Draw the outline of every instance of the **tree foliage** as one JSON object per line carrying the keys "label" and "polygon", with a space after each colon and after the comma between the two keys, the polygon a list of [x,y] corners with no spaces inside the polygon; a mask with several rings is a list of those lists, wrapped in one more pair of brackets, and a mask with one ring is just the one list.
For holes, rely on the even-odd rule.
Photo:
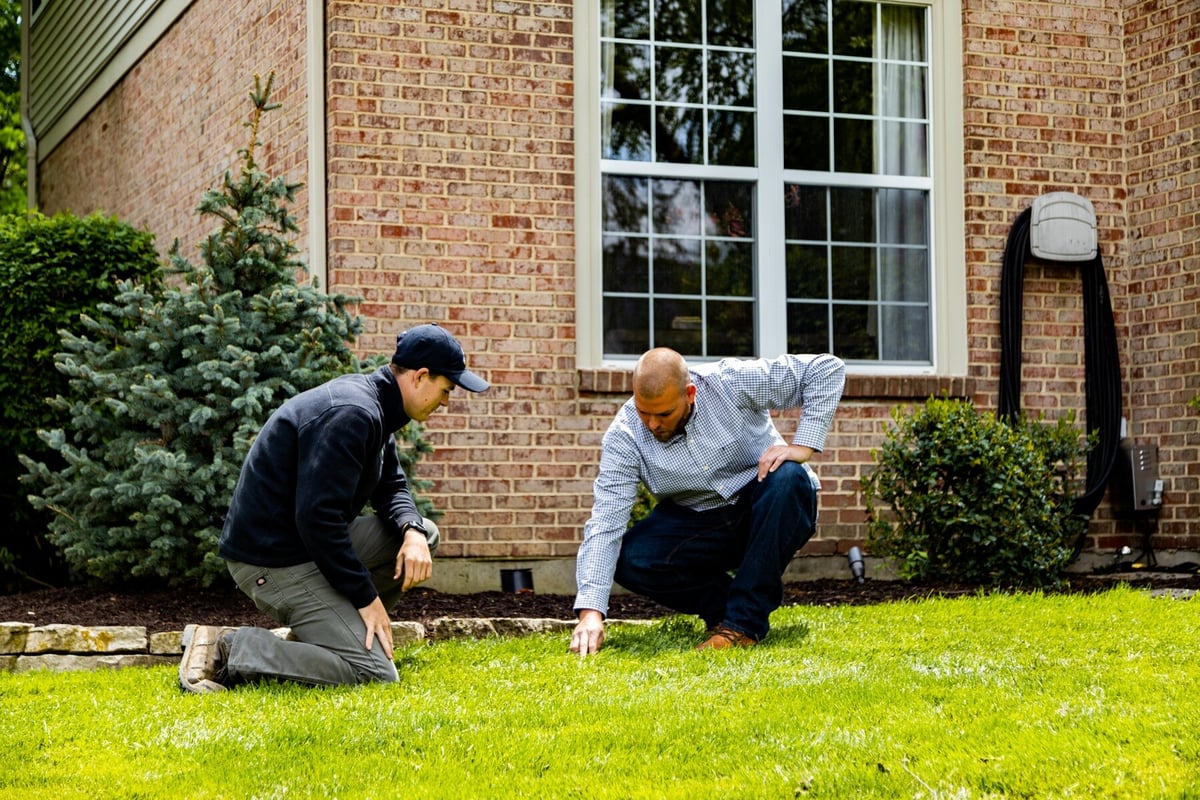
{"label": "tree foliage", "polygon": [[8,523],[0,534],[0,573],[9,573],[4,585],[15,586],[14,579],[57,580],[62,568],[44,537],[45,519],[28,505],[18,478],[24,472],[17,459],[18,452],[43,460],[52,456],[37,435],[37,430],[64,426],[70,421],[66,411],[50,407],[45,399],[69,391],[68,379],[55,369],[55,354],[60,350],[61,330],[78,330],[81,312],[101,318],[97,305],[114,298],[119,280],[142,282],[149,292],[161,291],[161,269],[152,234],[98,214],[83,218],[64,213],[51,217],[32,213],[0,217],[0,395],[6,398],[0,406],[0,510]]}
{"label": "tree foliage", "polygon": [[215,551],[224,513],[249,445],[270,412],[285,399],[339,374],[364,368],[348,347],[361,328],[361,320],[347,312],[348,297],[320,292],[315,280],[303,285],[295,277],[304,269],[289,238],[299,230],[288,208],[299,186],[264,174],[255,161],[260,121],[278,105],[269,102],[271,79],[264,86],[256,77],[248,145],[239,151],[241,169],[204,195],[198,213],[219,225],[201,246],[203,264],[194,265],[172,248],[170,287],[161,296],[136,283],[122,281],[117,299],[101,306],[104,317],[84,316],[83,333],[65,333],[57,367],[70,379],[70,393],[56,397],[52,405],[69,416],[72,426],[39,432],[66,465],[58,471],[31,459],[21,459],[37,492],[29,498],[34,505],[54,512],[49,536],[75,570],[97,582],[123,582],[133,578],[179,585],[206,585],[227,573]]}
{"label": "tree foliage", "polygon": [[21,117],[20,63],[21,45],[21,3],[17,0],[0,0],[0,214],[18,213],[27,207],[25,158],[26,142]]}

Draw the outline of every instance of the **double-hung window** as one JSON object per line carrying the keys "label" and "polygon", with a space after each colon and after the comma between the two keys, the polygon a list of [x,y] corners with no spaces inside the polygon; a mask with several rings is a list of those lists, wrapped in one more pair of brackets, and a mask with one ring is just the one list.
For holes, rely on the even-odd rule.
{"label": "double-hung window", "polygon": [[961,102],[961,93],[940,104],[933,90],[959,67],[943,68],[938,60],[958,57],[936,46],[949,19],[957,20],[957,0],[601,0],[577,5],[592,14],[595,85],[581,103],[599,165],[593,181],[581,181],[592,225],[585,242],[589,297],[593,361],[620,362],[658,345],[672,347],[690,358],[772,355],[782,352],[831,352],[860,366],[930,371],[955,364],[946,321],[964,317],[963,285],[947,290],[946,281],[961,280],[961,107],[948,116],[958,130],[942,130],[934,111]]}

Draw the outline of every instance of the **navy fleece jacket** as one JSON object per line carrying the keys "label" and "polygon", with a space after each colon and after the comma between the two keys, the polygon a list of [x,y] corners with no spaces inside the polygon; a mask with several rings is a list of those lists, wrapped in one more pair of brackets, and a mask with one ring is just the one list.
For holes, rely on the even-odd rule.
{"label": "navy fleece jacket", "polygon": [[352,547],[347,528],[370,500],[376,513],[400,530],[404,524],[421,522],[396,456],[394,433],[409,422],[398,385],[387,365],[372,373],[342,376],[289,399],[270,416],[255,440],[242,467],[219,543],[219,554],[224,558],[266,567],[285,567],[313,561],[332,586],[360,609],[368,605],[378,596],[369,574]]}

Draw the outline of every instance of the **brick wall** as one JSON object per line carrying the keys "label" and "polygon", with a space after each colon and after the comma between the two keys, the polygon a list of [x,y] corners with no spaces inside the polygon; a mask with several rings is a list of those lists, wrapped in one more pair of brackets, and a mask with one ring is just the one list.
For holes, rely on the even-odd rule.
{"label": "brick wall", "polygon": [[[284,105],[267,116],[259,138],[265,145],[256,158],[262,168],[297,182],[306,180],[306,100],[304,4],[262,0],[238,3],[236,14],[224,0],[197,0],[97,107],[39,166],[39,207],[48,213],[65,210],[82,215],[98,210],[156,234],[158,248],[164,255],[176,238],[187,258],[198,260],[198,244],[216,227],[212,220],[201,220],[195,211],[206,189],[219,186],[225,171],[239,169],[238,150],[248,144],[248,130],[242,126],[252,110],[247,95],[254,87],[254,75],[277,72],[272,97]],[[303,231],[307,230],[307,192],[302,191],[293,210]],[[301,237],[296,244],[306,251],[308,243]]]}
{"label": "brick wall", "polygon": [[[389,352],[397,332],[412,324],[437,320],[461,337],[471,365],[487,375],[494,387],[482,396],[461,395],[427,424],[436,452],[421,464],[420,477],[433,481],[449,556],[572,556],[589,509],[600,437],[629,388],[624,373],[579,369],[575,357],[573,0],[361,0],[327,5],[328,262],[331,288],[364,298],[363,352]],[[1196,414],[1183,406],[1198,382],[1195,157],[1198,4],[1091,0],[963,1],[963,38],[969,374],[962,378],[851,376],[826,452],[817,457],[825,488],[819,534],[808,552],[841,552],[862,539],[863,510],[857,485],[895,405],[917,404],[942,390],[994,409],[998,383],[1000,266],[1006,238],[1019,212],[1043,192],[1070,189],[1091,199],[1099,216],[1100,245],[1117,319],[1127,406],[1133,410],[1133,435],[1159,444],[1168,493],[1159,546],[1200,547]],[[303,24],[292,4],[260,2],[234,20],[216,0],[198,0],[153,53],[42,167],[45,207],[100,208],[187,242],[203,235],[190,210],[241,147],[244,92],[254,71],[280,70],[284,107],[262,137],[271,144],[270,169],[304,180]],[[1032,412],[1084,411],[1082,307],[1077,269],[1030,263],[1026,270],[1023,409]],[[1131,522],[1114,519],[1105,503],[1094,517],[1091,543],[1106,548],[1139,538]],[[218,78],[191,78],[200,62],[210,63]],[[278,51],[262,52],[263,42],[282,42]],[[97,168],[103,152],[117,168]]]}
{"label": "brick wall", "polygon": [[[967,240],[971,374],[978,379],[984,407],[997,407],[1000,345],[999,294],[1002,256],[1013,222],[1037,196],[1054,191],[1072,191],[1089,199],[1096,208],[1100,249],[1118,323],[1122,325],[1126,300],[1122,285],[1126,258],[1126,216],[1124,99],[1126,86],[1121,5],[1117,0],[1098,0],[1069,4],[1034,1],[997,4],[969,0],[964,5],[964,62]],[[1079,267],[1028,259],[1024,273],[1021,408],[1028,414],[1043,412],[1052,420],[1073,409],[1081,422],[1086,422],[1083,309]],[[1115,526],[1104,506],[1095,515],[1091,533],[1109,537]],[[1128,352],[1121,352],[1122,365],[1128,364]]]}
{"label": "brick wall", "polygon": [[[419,473],[435,483],[435,504],[444,511],[445,555],[571,555],[590,501],[590,476],[603,415],[589,415],[594,402],[576,392],[574,366],[574,170],[572,2],[565,0],[534,2],[361,0],[329,6],[329,266],[332,286],[365,299],[359,310],[370,321],[361,342],[365,351],[391,352],[395,334],[412,324],[436,320],[461,338],[471,366],[487,375],[493,387],[481,396],[458,396],[426,426],[436,451]],[[599,402],[607,416],[614,403]]]}
{"label": "brick wall", "polygon": [[1131,433],[1141,441],[1157,444],[1165,493],[1156,546],[1195,548],[1200,537],[1200,444],[1196,411],[1188,408],[1186,402],[1200,394],[1200,89],[1200,2],[1192,0],[1170,3],[1143,0],[1129,3],[1125,11],[1125,41],[1127,60],[1127,100],[1125,114],[1129,235],[1124,280],[1125,336],[1122,343],[1128,354],[1126,401],[1132,421]]}

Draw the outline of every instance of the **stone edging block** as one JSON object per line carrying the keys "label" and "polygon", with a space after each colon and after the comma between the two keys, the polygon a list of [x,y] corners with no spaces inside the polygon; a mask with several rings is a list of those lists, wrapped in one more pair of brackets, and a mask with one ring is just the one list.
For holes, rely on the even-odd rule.
{"label": "stone edging block", "polygon": [[[160,632],[148,635],[144,627],[130,626],[84,626],[57,624],[41,626],[20,622],[0,622],[0,672],[22,673],[42,669],[57,671],[77,671],[177,664],[182,651],[182,631]],[[397,648],[435,638],[443,639],[501,637],[568,631],[574,628],[575,620],[524,618],[456,618],[445,617],[434,620],[429,628],[417,622],[392,622],[393,641]],[[650,620],[623,621],[610,619],[610,624],[652,624]],[[291,638],[291,630],[285,627],[271,630],[282,638]]]}

